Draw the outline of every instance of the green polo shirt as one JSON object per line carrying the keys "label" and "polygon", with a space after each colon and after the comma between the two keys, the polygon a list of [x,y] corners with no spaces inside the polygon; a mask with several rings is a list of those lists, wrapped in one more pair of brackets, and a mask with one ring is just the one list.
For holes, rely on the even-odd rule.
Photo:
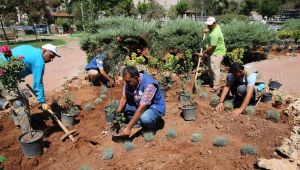
{"label": "green polo shirt", "polygon": [[206,47],[211,46],[216,46],[216,47],[213,52],[212,55],[219,56],[225,56],[226,52],[226,46],[225,48],[224,38],[223,34],[219,25],[216,25],[216,27],[208,33],[208,37],[206,43]]}

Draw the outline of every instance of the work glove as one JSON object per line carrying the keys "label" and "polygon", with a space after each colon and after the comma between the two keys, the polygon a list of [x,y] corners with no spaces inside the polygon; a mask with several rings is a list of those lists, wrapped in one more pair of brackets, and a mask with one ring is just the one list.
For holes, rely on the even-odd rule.
{"label": "work glove", "polygon": [[40,108],[44,111],[46,111],[50,109],[50,106],[46,103],[41,103]]}

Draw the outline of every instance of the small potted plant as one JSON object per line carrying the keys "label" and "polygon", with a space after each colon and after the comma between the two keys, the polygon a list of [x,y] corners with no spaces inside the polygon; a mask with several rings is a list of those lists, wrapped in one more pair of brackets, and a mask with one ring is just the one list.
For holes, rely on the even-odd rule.
{"label": "small potted plant", "polygon": [[179,98],[181,102],[188,102],[191,98],[191,93],[189,93],[186,87],[186,79],[180,79],[180,85]]}
{"label": "small potted plant", "polygon": [[68,127],[70,127],[74,125],[75,117],[78,115],[79,111],[78,107],[74,105],[74,102],[70,95],[66,95],[63,100],[63,111],[61,113],[61,120],[64,125]]}
{"label": "small potted plant", "polygon": [[279,94],[275,96],[275,101],[273,106],[278,109],[282,109],[284,101],[283,98],[283,96]]}
{"label": "small potted plant", "polygon": [[125,138],[120,136],[120,134],[119,134],[124,126],[126,121],[126,118],[124,113],[118,113],[120,114],[115,114],[114,113],[112,122],[110,132],[112,136],[112,140],[118,143],[126,141],[125,140]]}
{"label": "small potted plant", "polygon": [[193,120],[197,119],[196,118],[196,109],[197,109],[196,105],[191,98],[189,101],[184,103],[181,109],[182,109],[182,113],[184,120],[188,121]]}

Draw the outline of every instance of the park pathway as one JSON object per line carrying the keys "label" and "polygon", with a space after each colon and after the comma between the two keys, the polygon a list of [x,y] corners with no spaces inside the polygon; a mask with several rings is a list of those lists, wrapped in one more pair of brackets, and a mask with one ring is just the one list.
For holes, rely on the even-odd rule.
{"label": "park pathway", "polygon": [[269,82],[271,78],[278,81],[283,85],[280,89],[280,90],[287,93],[299,98],[300,96],[300,57],[298,56],[299,57],[294,57],[278,58],[252,63],[250,64],[254,66],[259,69],[258,70],[262,72],[263,76],[265,82]]}
{"label": "park pathway", "polygon": [[[66,42],[67,44],[66,46],[58,47],[58,52],[63,56],[60,58],[55,58],[52,62],[48,63],[45,65],[44,82],[45,91],[47,92],[52,91],[59,88],[66,80],[65,78],[71,76],[75,75],[85,66],[86,62],[86,56],[85,52],[80,49],[79,40],[62,37],[59,38],[63,38]],[[27,76],[25,80],[25,81],[31,85],[32,83],[32,76]],[[54,37],[57,38],[58,36]]]}

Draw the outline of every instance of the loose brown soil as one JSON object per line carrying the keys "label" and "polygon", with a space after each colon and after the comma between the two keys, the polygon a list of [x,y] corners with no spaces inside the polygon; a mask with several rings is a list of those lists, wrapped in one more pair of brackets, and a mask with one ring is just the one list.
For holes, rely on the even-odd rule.
{"label": "loose brown soil", "polygon": [[[16,128],[7,115],[0,119],[0,126],[4,126],[0,133],[0,155],[5,155],[9,159],[4,165],[5,169],[27,170],[32,169],[77,169],[83,165],[86,165],[94,169],[254,169],[255,162],[259,157],[270,158],[279,157],[275,152],[276,146],[280,145],[283,138],[288,137],[292,128],[292,117],[287,117],[282,114],[280,121],[276,123],[266,119],[265,110],[273,107],[269,104],[259,103],[256,115],[241,115],[233,118],[229,112],[216,113],[209,105],[209,100],[212,95],[211,93],[207,99],[202,99],[198,96],[195,96],[195,101],[198,106],[196,121],[184,121],[180,114],[179,103],[177,92],[179,88],[178,78],[173,87],[167,93],[167,110],[166,114],[163,118],[165,123],[163,128],[157,132],[153,141],[147,144],[141,135],[134,135],[132,143],[136,146],[134,150],[128,152],[124,150],[121,144],[113,142],[111,135],[103,135],[101,132],[105,130],[106,123],[103,108],[109,102],[110,94],[108,89],[107,98],[101,105],[95,105],[95,109],[88,111],[82,110],[77,118],[77,123],[74,127],[68,129],[76,129],[79,133],[77,143],[73,143],[68,139],[63,142],[59,139],[64,134],[57,124],[54,124],[46,113],[41,113],[36,107],[32,111],[32,118],[33,128],[45,131],[45,143],[44,154],[40,157],[31,159],[27,159],[22,153],[20,146],[17,140],[20,134],[20,130]],[[70,89],[77,104],[81,106],[89,102],[94,104],[94,100],[100,95],[100,87],[85,86],[79,89]],[[240,152],[241,147],[246,144],[254,145],[257,150],[257,156],[242,156]],[[219,136],[226,136],[230,143],[224,147],[213,147],[213,139]],[[102,153],[105,148],[112,148],[114,152],[112,160],[102,160]],[[166,134],[169,128],[175,128],[178,137],[172,139],[167,139]],[[203,139],[199,142],[191,142],[192,133],[201,133]],[[121,96],[122,86],[113,88],[113,98],[118,98]],[[62,94],[54,94],[54,98],[58,97]],[[132,133],[138,132],[138,129],[134,129]],[[208,92],[208,89],[202,89]]]}

